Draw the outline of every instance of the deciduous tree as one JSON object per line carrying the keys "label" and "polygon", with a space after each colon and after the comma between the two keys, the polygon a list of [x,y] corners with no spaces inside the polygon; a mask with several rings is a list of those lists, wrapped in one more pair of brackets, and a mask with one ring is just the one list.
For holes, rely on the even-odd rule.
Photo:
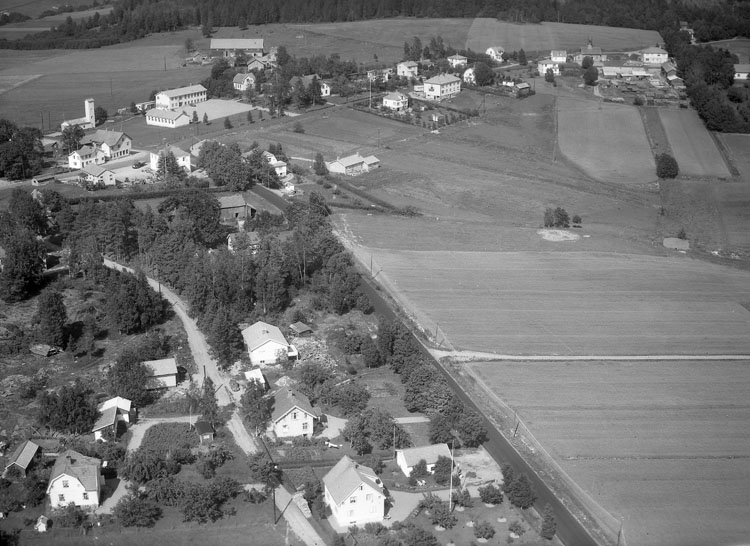
{"label": "deciduous tree", "polygon": [[39,334],[41,341],[52,346],[65,347],[66,336],[67,314],[63,296],[59,291],[53,289],[49,289],[42,292],[39,297],[37,307],[37,315],[39,322]]}
{"label": "deciduous tree", "polygon": [[113,509],[113,514],[124,527],[153,527],[156,522],[162,515],[162,510],[160,506],[153,501],[139,494],[130,492],[130,494],[120,499]]}

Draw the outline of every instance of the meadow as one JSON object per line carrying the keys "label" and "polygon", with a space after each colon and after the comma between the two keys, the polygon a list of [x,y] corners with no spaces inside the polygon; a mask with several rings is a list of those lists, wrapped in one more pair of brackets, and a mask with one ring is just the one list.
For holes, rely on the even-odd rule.
{"label": "meadow", "polygon": [[682,175],[697,176],[729,177],[730,173],[720,153],[709,132],[694,110],[659,109],[659,116],[666,132],[669,143]]}
{"label": "meadow", "polygon": [[750,63],[750,39],[744,38],[737,38],[733,39],[710,42],[708,43],[715,48],[722,48],[726,49],[732,53],[738,55],[740,63]]}
{"label": "meadow", "polygon": [[559,98],[558,103],[558,128],[559,146],[562,153],[591,177],[599,180],[634,184],[652,181],[656,178],[654,160],[641,118],[636,109],[631,106],[598,103],[574,98]]}
{"label": "meadow", "polygon": [[468,365],[487,387],[504,400],[564,469],[594,500],[623,522],[625,543],[647,546],[692,546],[741,543],[747,539],[745,522],[750,521],[750,509],[745,497],[750,481],[746,460],[750,442],[746,424],[750,414],[750,406],[742,402],[750,385],[749,362],[693,361],[629,362],[592,362],[483,362]]}

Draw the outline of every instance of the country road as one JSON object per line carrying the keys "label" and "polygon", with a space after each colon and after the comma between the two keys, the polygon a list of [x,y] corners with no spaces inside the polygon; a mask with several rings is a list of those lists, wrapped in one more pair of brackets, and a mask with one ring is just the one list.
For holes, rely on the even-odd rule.
{"label": "country road", "polygon": [[[221,406],[228,406],[235,401],[226,384],[226,379],[220,371],[216,360],[211,356],[209,347],[204,336],[193,319],[188,316],[186,304],[171,290],[156,280],[147,277],[150,286],[161,294],[172,306],[183,324],[198,372],[191,377],[197,386],[202,386],[204,374],[212,380],[216,389],[217,402]],[[246,429],[239,414],[236,409],[227,425],[228,430],[232,433],[238,446],[248,455],[257,452],[257,445]],[[133,269],[117,263],[104,257],[104,265],[109,268],[134,273]]]}

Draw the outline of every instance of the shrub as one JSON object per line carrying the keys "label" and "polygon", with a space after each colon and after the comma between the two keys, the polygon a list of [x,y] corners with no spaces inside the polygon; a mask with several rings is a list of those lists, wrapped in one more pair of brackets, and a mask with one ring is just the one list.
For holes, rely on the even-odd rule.
{"label": "shrub", "polygon": [[70,527],[68,528],[78,527],[86,520],[86,513],[79,507],[72,503],[67,505],[67,506],[53,510],[51,519],[57,527]]}
{"label": "shrub", "polygon": [[644,99],[639,95],[637,95],[634,99],[633,104],[636,106],[640,106],[644,105]]}
{"label": "shrub", "polygon": [[487,539],[491,539],[495,534],[495,530],[493,526],[489,523],[485,521],[481,521],[476,523],[473,530],[475,537],[480,538]]}
{"label": "shrub", "polygon": [[679,174],[679,170],[677,162],[671,155],[664,153],[656,155],[656,173],[658,177],[662,179],[669,178],[674,178]]}
{"label": "shrub", "polygon": [[438,525],[444,528],[449,529],[453,528],[457,523],[457,519],[451,512],[446,502],[439,502],[434,505],[431,514],[433,524]]}
{"label": "shrub", "polygon": [[161,508],[153,501],[145,497],[130,494],[120,500],[114,508],[113,513],[122,525],[126,527],[136,526],[137,527],[152,527],[161,516],[162,512]]}
{"label": "shrub", "polygon": [[519,536],[523,535],[526,531],[526,530],[520,521],[516,520],[516,521],[511,522],[509,526],[509,532],[511,532]]}
{"label": "shrub", "polygon": [[546,504],[543,513],[543,518],[540,535],[544,538],[548,540],[552,539],[556,533],[556,527],[557,525],[553,510],[550,504]]}
{"label": "shrub", "polygon": [[198,445],[198,438],[196,433],[191,429],[189,424],[185,423],[161,423],[152,426],[146,431],[140,449],[154,451],[161,454],[172,453],[179,449],[189,449]]}
{"label": "shrub", "polygon": [[677,236],[677,238],[684,240],[688,239],[687,238],[686,232],[684,228],[681,228],[678,233]]}
{"label": "shrub", "polygon": [[481,487],[478,490],[481,499],[483,503],[495,505],[503,503],[503,495],[501,489],[493,484],[488,484],[487,486]]}
{"label": "shrub", "polygon": [[574,215],[572,218],[572,223],[575,225],[581,225],[582,223],[582,218],[578,215]]}
{"label": "shrub", "polygon": [[305,131],[301,122],[297,121],[294,125],[293,130],[295,133],[304,133]]}
{"label": "shrub", "polygon": [[554,226],[554,213],[553,209],[550,208],[546,208],[544,212],[544,226],[545,228],[549,228]]}
{"label": "shrub", "polygon": [[468,508],[473,506],[473,502],[470,495],[469,491],[466,489],[461,489],[459,486],[459,489],[454,490],[452,496],[453,503],[458,506]]}
{"label": "shrub", "polygon": [[416,479],[428,477],[429,475],[427,468],[426,460],[422,459],[415,464],[409,476]]}
{"label": "shrub", "polygon": [[554,211],[554,226],[560,228],[565,228],[569,227],[569,216],[566,210],[561,207],[557,207]]}

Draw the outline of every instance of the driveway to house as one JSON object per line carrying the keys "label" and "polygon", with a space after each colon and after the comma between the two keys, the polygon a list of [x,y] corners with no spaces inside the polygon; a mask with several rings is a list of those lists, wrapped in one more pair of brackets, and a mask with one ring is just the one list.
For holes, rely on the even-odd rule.
{"label": "driveway to house", "polygon": [[303,514],[299,507],[293,502],[291,494],[283,487],[278,486],[275,493],[276,505],[282,515],[287,521],[296,535],[308,546],[325,546],[325,542],[315,530]]}

